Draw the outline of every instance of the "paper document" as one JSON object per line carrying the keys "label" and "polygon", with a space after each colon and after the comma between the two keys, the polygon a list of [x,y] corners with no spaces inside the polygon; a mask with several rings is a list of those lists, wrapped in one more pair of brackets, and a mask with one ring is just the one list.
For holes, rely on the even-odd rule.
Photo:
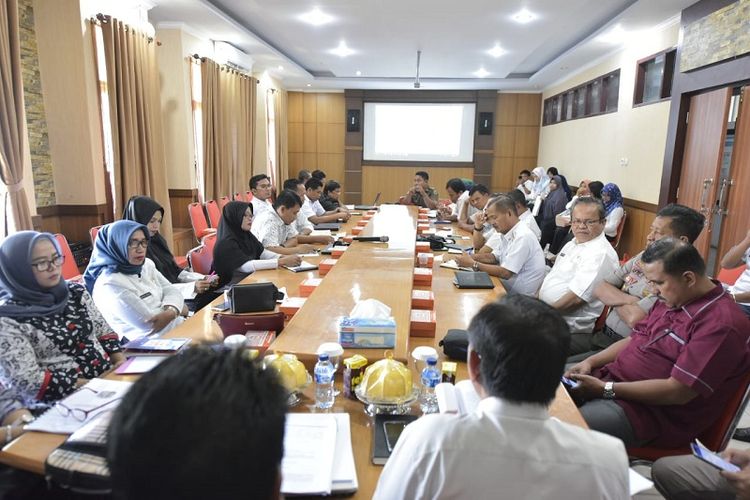
{"label": "paper document", "polygon": [[463,380],[454,385],[449,383],[441,383],[436,386],[435,391],[439,409],[441,413],[455,413],[460,415],[464,415],[473,412],[479,404],[480,398],[473,385],[470,380]]}
{"label": "paper document", "polygon": [[309,236],[332,236],[332,234],[331,230],[312,230]]}
{"label": "paper document", "polygon": [[102,379],[93,379],[84,386],[57,403],[37,419],[25,427],[29,430],[44,432],[70,434],[74,432],[101,413],[114,410],[133,384],[129,382],[108,380]]}
{"label": "paper document", "polygon": [[155,355],[153,356],[135,356],[130,358],[116,369],[115,373],[122,375],[127,374],[141,374],[146,373],[171,356],[165,355]]}
{"label": "paper document", "polygon": [[450,268],[448,269],[467,271],[472,271],[472,269],[471,268],[458,266],[457,262],[454,260],[450,260],[448,261],[442,262],[439,267]]}
{"label": "paper document", "polygon": [[287,413],[284,441],[284,455],[282,461],[282,481],[281,492],[287,494],[327,495],[331,493],[334,457],[337,431],[337,421],[331,414],[305,414]]}
{"label": "paper document", "polygon": [[633,496],[641,492],[649,489],[653,487],[653,482],[649,480],[640,474],[632,468],[629,468],[629,485],[630,495]]}
{"label": "paper document", "polygon": [[296,273],[297,272],[301,272],[313,270],[317,269],[318,267],[317,265],[304,261],[302,261],[300,265],[296,266],[282,266],[285,268]]}
{"label": "paper document", "polygon": [[277,304],[278,303],[282,303],[284,299],[285,298],[288,296],[288,291],[287,293],[286,287],[281,287],[277,289],[281,297],[285,297],[284,298],[280,298],[276,299]]}
{"label": "paper document", "polygon": [[334,413],[330,415],[336,417],[337,429],[332,478],[332,492],[341,494],[346,493],[354,493],[358,488],[358,483],[353,453],[351,437],[350,422],[350,416],[346,413]]}

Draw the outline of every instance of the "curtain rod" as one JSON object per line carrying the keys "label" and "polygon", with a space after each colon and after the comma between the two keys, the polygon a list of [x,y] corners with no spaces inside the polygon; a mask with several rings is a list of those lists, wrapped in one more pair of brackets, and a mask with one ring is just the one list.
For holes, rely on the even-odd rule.
{"label": "curtain rod", "polygon": [[[256,85],[259,84],[259,80],[255,78],[250,74],[243,68],[237,67],[231,63],[220,64],[216,63],[219,65],[221,71],[226,71],[233,72],[243,77],[250,78],[255,80]],[[195,60],[200,63],[204,63],[208,60],[212,60],[209,58],[204,56],[200,56],[197,52],[193,54],[188,57]]]}
{"label": "curtain rod", "polygon": [[[108,24],[112,20],[112,16],[103,14],[102,13],[98,13],[89,19],[91,23],[100,26],[104,24]],[[155,41],[157,46],[161,46],[163,44],[154,38],[155,37],[147,36],[146,34],[139,31],[124,23],[123,24],[126,32],[131,30],[135,33],[145,35],[149,43],[151,43]]]}

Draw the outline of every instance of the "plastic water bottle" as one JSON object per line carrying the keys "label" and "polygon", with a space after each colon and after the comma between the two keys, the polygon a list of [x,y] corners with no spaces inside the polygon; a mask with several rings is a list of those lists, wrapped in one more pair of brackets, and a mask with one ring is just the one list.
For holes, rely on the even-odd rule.
{"label": "plastic water bottle", "polygon": [[333,386],[334,372],[333,366],[329,360],[329,355],[326,353],[321,353],[314,369],[314,376],[316,388],[315,394],[316,406],[322,409],[328,409],[332,407],[335,399]]}
{"label": "plastic water bottle", "polygon": [[426,365],[421,374],[420,408],[424,414],[437,413],[438,409],[437,398],[435,394],[435,387],[440,381],[441,376],[437,369],[437,358],[431,357],[426,360]]}

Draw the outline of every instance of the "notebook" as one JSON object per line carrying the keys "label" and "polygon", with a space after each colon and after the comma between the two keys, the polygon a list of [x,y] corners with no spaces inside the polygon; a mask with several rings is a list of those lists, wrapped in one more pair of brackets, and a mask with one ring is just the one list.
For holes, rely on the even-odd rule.
{"label": "notebook", "polygon": [[172,354],[177,352],[183,348],[191,342],[191,338],[164,338],[144,336],[129,342],[123,346],[125,351],[124,353],[126,356],[141,355],[157,355]]}
{"label": "notebook", "polygon": [[495,287],[489,275],[485,272],[477,272],[455,271],[454,285],[460,289],[491,289]]}
{"label": "notebook", "polygon": [[300,265],[296,266],[282,266],[285,268],[295,273],[309,271],[318,269],[318,265],[314,264],[304,261],[302,261]]}

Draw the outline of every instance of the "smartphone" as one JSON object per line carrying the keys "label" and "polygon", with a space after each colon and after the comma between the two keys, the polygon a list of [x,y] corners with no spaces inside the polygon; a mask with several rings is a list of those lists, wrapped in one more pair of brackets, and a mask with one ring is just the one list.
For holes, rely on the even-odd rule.
{"label": "smartphone", "polygon": [[385,421],[383,425],[385,433],[386,441],[389,453],[392,452],[396,445],[397,441],[406,425],[408,425],[408,422],[400,421]]}
{"label": "smartphone", "polygon": [[577,387],[580,383],[580,382],[569,378],[562,375],[561,380],[563,384],[566,388],[571,389]]}
{"label": "smartphone", "polygon": [[709,450],[698,441],[696,440],[690,444],[694,456],[720,470],[723,470],[729,472],[737,472],[741,469],[736,465],[725,460],[717,454]]}

